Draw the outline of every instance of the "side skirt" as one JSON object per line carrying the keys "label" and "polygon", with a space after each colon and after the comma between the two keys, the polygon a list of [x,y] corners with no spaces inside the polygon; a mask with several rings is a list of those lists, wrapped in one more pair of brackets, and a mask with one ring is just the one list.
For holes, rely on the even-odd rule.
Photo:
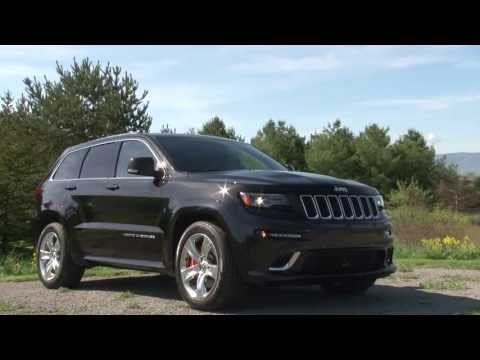
{"label": "side skirt", "polygon": [[163,273],[167,272],[165,265],[160,261],[150,261],[130,259],[117,258],[105,257],[89,256],[85,256],[84,259],[90,266],[101,265],[119,268],[137,270],[149,271]]}

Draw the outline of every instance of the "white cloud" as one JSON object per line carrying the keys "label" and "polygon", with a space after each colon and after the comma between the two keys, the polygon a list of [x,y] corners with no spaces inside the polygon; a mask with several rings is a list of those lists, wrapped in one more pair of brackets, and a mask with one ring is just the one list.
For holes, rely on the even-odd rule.
{"label": "white cloud", "polygon": [[46,60],[56,60],[68,58],[71,59],[75,56],[78,57],[82,56],[86,53],[85,49],[79,46],[67,45],[0,45],[0,59],[14,59],[27,60],[32,59],[37,60],[41,59]]}
{"label": "white cloud", "polygon": [[412,98],[371,100],[356,102],[361,105],[375,107],[385,107],[408,106],[412,106],[427,110],[439,110],[446,109],[458,103],[467,102],[480,101],[480,95],[464,95],[460,96],[445,96],[425,98]]}
{"label": "white cloud", "polygon": [[425,138],[428,144],[430,145],[434,145],[440,141],[436,134],[432,133],[429,133],[425,135]]}
{"label": "white cloud", "polygon": [[386,63],[387,67],[394,68],[405,68],[414,66],[429,65],[444,63],[447,63],[451,60],[447,57],[442,56],[424,55],[411,55],[407,56],[402,56],[394,58],[390,61]]}
{"label": "white cloud", "polygon": [[243,53],[254,51],[267,51],[280,48],[280,46],[278,45],[224,45],[216,47],[216,53],[220,55],[227,55]]}
{"label": "white cloud", "polygon": [[46,75],[48,76],[54,73],[51,68],[37,67],[33,66],[19,63],[0,63],[0,78],[15,78],[15,77],[23,79],[27,77],[31,77],[36,76],[37,78]]}
{"label": "white cloud", "polygon": [[231,101],[220,91],[211,87],[193,84],[163,84],[163,85],[150,88],[147,98],[150,103],[150,110],[154,118],[154,126],[151,127],[153,131],[160,129],[162,123],[168,123],[170,127],[175,128],[179,131],[185,131],[191,127],[195,127],[212,117],[216,115],[221,115],[220,107],[226,103]]}
{"label": "white cloud", "polygon": [[230,69],[243,72],[266,73],[279,73],[286,72],[309,71],[324,71],[333,69],[340,66],[340,62],[336,57],[326,53],[326,55],[297,57],[298,58],[290,57],[286,57],[268,56],[256,58],[254,61],[234,64],[230,66]]}
{"label": "white cloud", "polygon": [[148,99],[155,107],[160,108],[179,110],[203,110],[208,109],[215,105],[224,103],[226,100],[221,95],[212,93],[210,88],[207,92],[204,87],[190,84],[171,84],[151,88],[149,91]]}
{"label": "white cloud", "polygon": [[[462,61],[462,46],[402,46],[398,45],[384,46],[375,46],[371,45],[361,46],[336,46],[309,46],[287,47],[282,46],[248,47],[240,47],[236,52],[242,55],[242,59],[229,66],[230,70],[255,73],[271,73],[328,71],[357,69],[379,69],[394,70],[436,64],[455,65]],[[235,51],[235,47],[219,48],[222,52]],[[259,57],[259,50],[263,52]],[[292,51],[298,54],[292,55]]]}

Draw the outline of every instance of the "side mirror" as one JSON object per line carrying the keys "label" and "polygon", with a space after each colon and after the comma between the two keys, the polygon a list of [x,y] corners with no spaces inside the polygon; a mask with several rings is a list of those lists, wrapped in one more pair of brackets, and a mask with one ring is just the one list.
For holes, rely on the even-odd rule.
{"label": "side mirror", "polygon": [[128,167],[128,173],[133,175],[144,176],[155,176],[154,159],[150,157],[136,157],[138,158],[133,158],[129,160]]}
{"label": "side mirror", "polygon": [[295,170],[294,166],[290,164],[286,164],[286,168],[290,171],[295,171]]}

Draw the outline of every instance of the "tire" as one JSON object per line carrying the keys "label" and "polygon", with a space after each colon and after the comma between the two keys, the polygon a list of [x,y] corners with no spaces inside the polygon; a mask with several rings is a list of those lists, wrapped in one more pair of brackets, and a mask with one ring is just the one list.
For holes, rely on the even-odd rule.
{"label": "tire", "polygon": [[[56,289],[60,287],[73,288],[78,287],[84,272],[84,268],[74,263],[70,251],[70,246],[64,227],[59,223],[50,223],[44,228],[39,237],[36,248],[36,258],[37,272],[41,282],[47,288],[52,289]],[[48,263],[52,257],[55,259],[50,266],[56,268],[54,274],[47,271],[48,267]],[[49,238],[52,242],[56,250],[48,252],[52,248],[48,246]]]}
{"label": "tire", "polygon": [[182,298],[194,309],[212,311],[232,304],[234,300],[238,300],[242,292],[243,288],[237,269],[234,263],[230,247],[227,241],[226,233],[218,226],[208,222],[200,221],[194,223],[187,228],[182,235],[176,250],[175,272],[177,285]]}
{"label": "tire", "polygon": [[337,280],[327,281],[322,284],[325,291],[329,293],[346,294],[360,294],[366,291],[373,286],[376,280],[375,278],[360,278],[356,279]]}

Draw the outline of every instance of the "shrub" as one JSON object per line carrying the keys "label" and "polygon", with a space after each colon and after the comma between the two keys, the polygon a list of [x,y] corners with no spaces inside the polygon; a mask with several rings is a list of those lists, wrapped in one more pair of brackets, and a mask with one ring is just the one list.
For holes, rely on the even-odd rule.
{"label": "shrub", "polygon": [[416,180],[412,179],[410,183],[398,181],[397,184],[397,189],[391,191],[388,197],[388,206],[394,208],[403,206],[416,207],[427,207],[431,205],[433,200],[432,194],[428,191],[421,188]]}
{"label": "shrub", "polygon": [[421,239],[439,238],[444,237],[447,233],[458,238],[463,238],[473,232],[473,228],[478,228],[472,224],[469,216],[446,209],[434,208],[431,210],[425,207],[415,207],[404,205],[387,211],[390,217],[393,225],[393,232],[396,240],[407,245],[421,245]]}
{"label": "shrub", "polygon": [[36,272],[36,265],[32,257],[27,257],[13,253],[4,256],[0,256],[0,275],[6,276],[17,275],[23,275],[32,274]]}
{"label": "shrub", "polygon": [[424,239],[421,241],[424,248],[426,257],[434,259],[468,260],[480,257],[480,247],[475,244],[467,235],[461,240],[451,236],[446,236],[442,238]]}

